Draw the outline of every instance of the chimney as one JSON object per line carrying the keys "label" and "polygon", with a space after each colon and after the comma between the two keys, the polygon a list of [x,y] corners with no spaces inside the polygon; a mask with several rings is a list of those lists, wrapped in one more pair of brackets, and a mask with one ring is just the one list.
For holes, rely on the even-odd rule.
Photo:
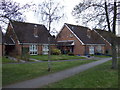
{"label": "chimney", "polygon": [[34,25],[34,36],[37,37],[38,37],[38,30],[37,25]]}
{"label": "chimney", "polygon": [[87,37],[90,38],[91,38],[91,30],[89,28],[87,31]]}

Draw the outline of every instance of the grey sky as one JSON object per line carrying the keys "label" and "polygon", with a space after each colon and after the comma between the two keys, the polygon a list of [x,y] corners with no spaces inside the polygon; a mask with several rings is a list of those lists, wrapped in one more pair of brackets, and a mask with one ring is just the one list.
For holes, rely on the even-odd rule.
{"label": "grey sky", "polygon": [[[76,23],[73,16],[71,15],[71,11],[72,11],[74,6],[76,5],[81,1],[83,0],[53,0],[60,3],[62,3],[60,4],[64,6],[64,11],[63,11],[65,14],[64,20],[62,20],[58,23],[56,23],[60,25],[56,25],[52,27],[56,27],[54,28],[59,32],[62,27],[64,24],[65,23],[76,24]],[[34,12],[30,11],[25,13],[26,17],[26,22],[37,23],[42,24],[42,22],[39,22],[38,18],[40,17],[36,17],[33,13]],[[32,3],[30,2],[37,4],[42,2],[45,0],[23,0],[25,1],[21,0],[12,0],[19,3],[22,5],[26,4],[27,3]]]}
{"label": "grey sky", "polygon": [[[60,2],[62,6],[63,4],[64,8],[64,11],[62,12],[64,12],[66,16],[63,21],[62,19],[61,22],[57,23],[57,25],[53,24],[56,25],[52,27],[56,27],[54,28],[59,32],[62,27],[64,24],[64,23],[77,24],[75,21],[76,21],[72,15],[71,14],[72,11],[75,6],[75,5],[79,4],[82,0],[53,0],[56,2]],[[42,24],[42,22],[39,22],[38,17],[35,16],[32,11],[27,12],[25,13],[26,17],[26,22],[37,23]],[[32,3],[30,2],[37,4],[42,2],[45,0],[12,0],[15,1],[21,4],[22,5],[23,3],[23,5],[27,3]],[[94,27],[91,25],[95,25],[92,23],[90,24],[87,25],[89,26],[85,26],[90,28]],[[80,24],[78,25],[82,25],[82,23],[78,23]],[[80,21],[82,22],[82,20]],[[118,33],[118,30],[117,31]]]}

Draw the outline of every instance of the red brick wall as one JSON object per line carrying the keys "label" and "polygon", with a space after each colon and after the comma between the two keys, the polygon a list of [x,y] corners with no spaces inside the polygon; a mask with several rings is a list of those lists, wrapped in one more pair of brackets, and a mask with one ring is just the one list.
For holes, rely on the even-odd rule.
{"label": "red brick wall", "polygon": [[18,55],[21,55],[21,44],[20,46],[16,35],[13,29],[10,24],[8,26],[6,35],[10,37],[12,37],[15,42],[15,50],[12,51],[15,51],[10,53],[14,53]]}
{"label": "red brick wall", "polygon": [[38,48],[38,54],[41,55],[42,53],[42,45],[39,45]]}
{"label": "red brick wall", "polygon": [[111,46],[105,41],[106,42],[105,49],[105,53],[107,49],[108,50],[108,54],[112,55],[111,54],[112,50],[111,52]]}
{"label": "red brick wall", "polygon": [[[89,54],[89,47],[92,46],[94,47],[94,52],[97,53],[97,49],[99,45],[87,45],[86,48],[86,54]],[[104,47],[105,49],[105,45],[100,45],[102,50],[102,54],[106,53],[105,52]]]}
{"label": "red brick wall", "polygon": [[[104,52],[105,55],[106,51],[107,49],[110,55],[111,53],[111,47],[109,43],[105,40],[104,39],[106,38],[103,39],[101,36],[100,39],[101,37],[103,41],[104,41],[105,45],[103,48]],[[96,32],[97,32],[97,31],[96,30]],[[99,35],[100,37],[100,34]]]}
{"label": "red brick wall", "polygon": [[[6,32],[7,35],[12,37],[15,42],[15,50],[12,50],[14,51],[10,53],[14,53],[18,55],[22,55],[22,47],[26,47],[29,48],[29,45],[25,45],[24,43],[24,45],[20,45],[20,44],[17,39],[17,37],[15,33],[10,24],[8,25],[7,34]],[[39,55],[42,54],[42,45],[39,45],[38,48],[38,53]],[[53,45],[51,47],[53,48],[57,46]]]}
{"label": "red brick wall", "polygon": [[[77,55],[77,54],[84,55],[85,50],[85,46],[83,46],[79,40],[75,37],[73,33],[70,32],[66,26],[64,26],[60,33],[58,35],[56,39],[58,40],[56,41],[69,40],[75,40],[74,50],[74,54]],[[71,34],[72,36],[73,37],[70,36]]]}
{"label": "red brick wall", "polygon": [[56,45],[51,45],[51,49],[53,49],[57,48]]}
{"label": "red brick wall", "polygon": [[[21,49],[22,50],[21,48],[24,47],[29,48],[30,45],[20,45],[18,46],[19,48],[19,52],[18,50],[20,56],[22,53]],[[38,53],[38,55],[41,55],[42,53],[42,45],[37,45]],[[51,48],[56,48],[56,46],[55,45],[51,45]]]}

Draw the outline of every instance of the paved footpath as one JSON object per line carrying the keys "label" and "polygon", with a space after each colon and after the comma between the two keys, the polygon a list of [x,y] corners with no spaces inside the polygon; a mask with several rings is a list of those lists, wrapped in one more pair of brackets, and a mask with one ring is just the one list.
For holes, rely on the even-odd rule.
{"label": "paved footpath", "polygon": [[[20,64],[33,63],[38,63],[47,62],[49,61],[37,60],[38,59],[29,58],[30,60],[34,60],[34,62],[24,61],[25,60],[20,60],[20,62],[16,63],[4,63],[7,64]],[[50,62],[59,62],[71,61],[84,60],[91,60],[95,59],[96,60],[100,60],[102,58],[96,57],[89,57],[91,58],[81,59],[76,59],[64,60],[56,60],[54,61],[54,60]],[[17,61],[17,59],[13,57],[7,57],[12,60]]]}
{"label": "paved footpath", "polygon": [[39,88],[45,85],[48,85],[49,83],[53,83],[66,78],[74,75],[81,72],[93,67],[108,61],[112,59],[113,58],[104,58],[104,59],[97,61],[82,65],[69,69],[58,72],[44,76],[29,80],[21,82],[14,84],[9,85],[5,87],[2,88]]}

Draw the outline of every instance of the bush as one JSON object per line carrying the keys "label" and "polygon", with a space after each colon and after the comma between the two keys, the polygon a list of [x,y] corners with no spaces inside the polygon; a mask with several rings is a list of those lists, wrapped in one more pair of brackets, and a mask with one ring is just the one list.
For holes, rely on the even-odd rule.
{"label": "bush", "polygon": [[61,53],[61,51],[60,50],[56,48],[57,49],[52,49],[51,52],[51,54],[56,55],[60,55]]}

